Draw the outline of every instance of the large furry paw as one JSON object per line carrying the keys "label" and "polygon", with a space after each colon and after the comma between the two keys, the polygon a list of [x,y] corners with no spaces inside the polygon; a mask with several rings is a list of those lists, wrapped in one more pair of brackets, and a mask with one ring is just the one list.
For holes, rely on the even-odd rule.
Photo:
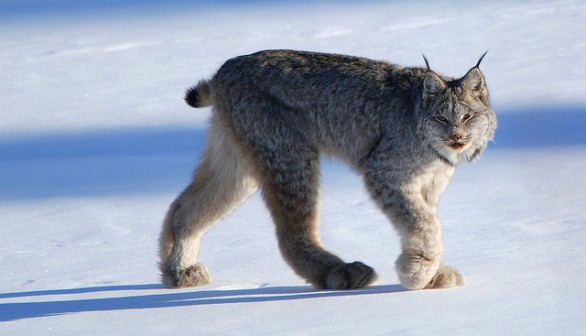
{"label": "large furry paw", "polygon": [[209,272],[203,264],[199,264],[199,263],[188,267],[187,269],[177,270],[172,270],[168,273],[163,275],[163,281],[166,286],[170,288],[177,288],[199,286],[207,284],[211,282],[211,276]]}
{"label": "large furry paw", "polygon": [[361,262],[356,261],[356,262],[345,264],[335,267],[328,273],[326,281],[325,288],[330,289],[356,289],[368,286],[376,280],[377,276],[373,268]]}
{"label": "large furry paw", "polygon": [[464,286],[466,284],[466,280],[462,274],[456,270],[452,268],[444,266],[441,266],[437,272],[431,280],[425,287],[426,289],[441,288],[448,288]]}
{"label": "large furry paw", "polygon": [[433,260],[435,259],[426,258],[418,253],[403,253],[398,259],[396,263],[396,267],[401,284],[408,289],[424,289],[437,272],[440,266],[440,262],[439,259]]}

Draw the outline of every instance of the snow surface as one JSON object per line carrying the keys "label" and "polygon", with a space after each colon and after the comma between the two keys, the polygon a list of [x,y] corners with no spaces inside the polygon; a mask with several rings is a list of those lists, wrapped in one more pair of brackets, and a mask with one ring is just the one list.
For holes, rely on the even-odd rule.
{"label": "snow surface", "polygon": [[[586,41],[585,37],[586,5],[583,1],[423,1],[361,2],[181,1],[117,1],[25,0],[0,3],[0,335],[365,335],[586,335],[586,214]],[[200,258],[212,272],[214,283],[200,288],[169,290],[160,286],[157,265],[157,239],[166,208],[188,181],[203,145],[210,110],[192,110],[181,101],[185,88],[210,75],[229,57],[270,48],[289,48],[352,54],[421,67],[424,52],[435,71],[461,77],[485,50],[490,50],[482,65],[500,122],[495,141],[477,164],[460,166],[441,203],[446,263],[460,269],[470,282],[466,287],[448,290],[406,291],[399,284],[393,265],[399,251],[398,238],[385,218],[369,200],[358,177],[340,163],[326,161],[323,170],[322,234],[325,245],[349,261],[360,260],[376,268],[380,278],[376,286],[356,291],[318,291],[305,284],[284,263],[277,250],[271,220],[258,194],[205,236]]]}

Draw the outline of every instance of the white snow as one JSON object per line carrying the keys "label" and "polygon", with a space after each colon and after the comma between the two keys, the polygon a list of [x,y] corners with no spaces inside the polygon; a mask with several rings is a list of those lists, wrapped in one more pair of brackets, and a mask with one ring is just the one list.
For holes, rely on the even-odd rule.
{"label": "white snow", "polygon": [[[116,1],[0,1],[0,335],[352,335],[586,335],[586,283],[586,132],[586,40],[584,36],[586,5],[583,1],[442,1],[245,2],[131,1],[121,6]],[[200,258],[212,272],[214,283],[200,288],[169,290],[160,286],[157,265],[157,239],[166,207],[186,185],[203,145],[209,110],[192,110],[181,101],[185,88],[210,75],[229,57],[270,48],[285,48],[354,54],[411,66],[423,66],[422,52],[435,70],[446,75],[462,76],[486,49],[490,50],[482,65],[500,122],[495,141],[478,163],[460,166],[440,204],[446,263],[462,270],[470,283],[465,287],[451,290],[405,291],[399,284],[393,265],[399,252],[398,239],[387,220],[370,201],[359,178],[339,162],[325,161],[323,168],[322,234],[325,245],[349,261],[360,260],[375,267],[380,276],[377,285],[358,291],[316,291],[291,272],[278,253],[271,220],[258,194],[205,236]]]}

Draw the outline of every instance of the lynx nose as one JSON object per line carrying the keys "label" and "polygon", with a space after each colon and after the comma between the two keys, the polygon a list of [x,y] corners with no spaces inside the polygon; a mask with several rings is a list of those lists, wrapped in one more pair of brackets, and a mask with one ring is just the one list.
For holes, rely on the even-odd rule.
{"label": "lynx nose", "polygon": [[459,142],[463,137],[460,133],[456,133],[452,134],[449,138],[451,140],[455,142]]}

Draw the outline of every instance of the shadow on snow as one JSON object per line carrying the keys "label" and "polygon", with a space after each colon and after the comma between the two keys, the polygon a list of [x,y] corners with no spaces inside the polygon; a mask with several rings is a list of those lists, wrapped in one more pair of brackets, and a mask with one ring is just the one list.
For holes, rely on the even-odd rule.
{"label": "shadow on snow", "polygon": [[[84,312],[150,309],[173,307],[198,306],[226,304],[253,303],[350,296],[365,295],[376,295],[394,293],[405,291],[401,285],[383,285],[348,291],[319,291],[307,286],[277,287],[265,287],[253,289],[219,290],[210,290],[183,292],[167,292],[167,294],[155,294],[120,297],[62,300],[58,300],[39,302],[24,302],[4,303],[0,304],[0,322]],[[35,297],[55,295],[70,295],[111,291],[122,291],[162,289],[162,285],[138,285],[94,287],[75,289],[51,290],[0,294],[0,299],[24,297]]]}
{"label": "shadow on snow", "polygon": [[185,186],[197,161],[202,148],[206,131],[195,129],[172,129],[144,128],[45,136],[21,140],[0,141],[0,201],[20,199],[42,199],[46,198],[113,195],[122,195],[163,191],[178,192]]}
{"label": "shadow on snow", "polygon": [[582,146],[586,145],[586,107],[545,107],[541,109],[521,109],[512,111],[502,110],[504,111],[496,110],[499,124],[495,137],[494,149],[514,149],[574,146]]}
{"label": "shadow on snow", "polygon": [[[113,11],[132,11],[132,14],[150,12],[155,13],[167,10],[185,10],[185,8],[200,12],[204,11],[217,10],[233,7],[242,7],[261,6],[271,4],[271,0],[217,0],[213,1],[205,0],[169,0],[165,1],[155,0],[127,0],[123,1],[115,0],[84,1],[72,0],[54,0],[50,1],[42,0],[28,0],[26,1],[0,1],[0,18],[16,19],[55,16],[66,16],[74,14],[85,14],[90,13],[105,16],[109,15]],[[299,0],[294,3],[299,4]]]}
{"label": "shadow on snow", "polygon": [[[68,197],[134,194],[156,192],[178,192],[184,188],[198,159],[203,146],[205,135],[205,130],[182,128],[141,128],[50,136],[42,136],[26,139],[0,141],[0,201]],[[505,149],[521,150],[550,147],[586,146],[586,108],[566,108],[560,107],[526,110],[498,112],[499,124],[494,143],[490,144],[489,152]]]}

